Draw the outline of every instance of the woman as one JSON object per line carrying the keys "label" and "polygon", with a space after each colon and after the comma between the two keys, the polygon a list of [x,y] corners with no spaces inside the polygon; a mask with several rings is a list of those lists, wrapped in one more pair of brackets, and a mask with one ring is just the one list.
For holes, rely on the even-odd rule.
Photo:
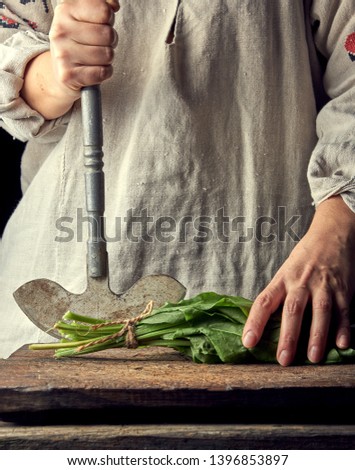
{"label": "woman", "polygon": [[4,357],[26,342],[47,340],[23,315],[12,298],[12,292],[26,281],[39,277],[52,278],[68,290],[80,292],[85,288],[85,225],[81,147],[80,88],[102,82],[106,187],[106,223],[112,290],[122,292],[143,274],[158,272],[173,275],[188,288],[187,297],[207,289],[256,299],[242,337],[246,348],[256,345],[271,314],[283,304],[282,326],[276,359],[285,366],[293,362],[306,304],[312,304],[312,322],[309,335],[308,358],[315,363],[322,359],[331,319],[336,318],[336,346],[346,348],[350,341],[349,304],[354,292],[355,188],[353,167],[355,66],[353,60],[355,0],[277,0],[270,2],[255,0],[152,0],[148,2],[121,0],[121,7],[98,0],[22,3],[10,0],[2,5],[1,52],[1,125],[16,137],[29,142],[23,157],[23,198],[8,224],[1,245],[1,352]]}

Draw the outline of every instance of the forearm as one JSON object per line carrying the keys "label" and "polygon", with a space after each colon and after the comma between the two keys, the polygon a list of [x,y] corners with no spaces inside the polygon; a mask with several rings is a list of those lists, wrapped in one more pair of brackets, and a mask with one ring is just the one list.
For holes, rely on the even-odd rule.
{"label": "forearm", "polygon": [[22,97],[30,107],[40,113],[47,120],[55,119],[65,114],[72,106],[75,101],[80,97],[80,93],[60,86],[55,79],[51,61],[50,50],[39,55],[30,61],[25,70],[24,83],[21,92]]}

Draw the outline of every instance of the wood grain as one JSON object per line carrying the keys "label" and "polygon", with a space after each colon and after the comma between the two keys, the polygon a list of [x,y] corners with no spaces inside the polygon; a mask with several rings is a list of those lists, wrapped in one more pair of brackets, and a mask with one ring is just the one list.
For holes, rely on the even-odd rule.
{"label": "wood grain", "polygon": [[55,360],[52,351],[31,351],[24,347],[8,359],[0,361],[0,416],[15,414],[23,416],[33,413],[48,413],[56,411],[71,413],[75,412],[96,411],[104,419],[110,418],[124,422],[134,418],[137,410],[146,410],[148,422],[155,413],[157,421],[163,420],[169,410],[169,420],[179,420],[180,413],[201,412],[192,419],[200,419],[205,414],[211,414],[210,410],[221,414],[221,420],[244,421],[253,414],[262,412],[266,419],[271,415],[276,419],[285,419],[284,410],[288,413],[289,421],[294,421],[301,412],[304,416],[300,420],[312,420],[319,410],[328,421],[330,411],[340,411],[341,423],[349,419],[349,412],[344,416],[342,410],[354,410],[355,396],[355,365],[300,366],[283,368],[278,365],[255,364],[245,365],[205,365],[195,364],[181,357],[178,353],[162,348],[135,350],[111,350],[81,357]]}
{"label": "wood grain", "polygon": [[74,426],[70,425],[60,426],[16,426],[0,422],[0,450],[47,449],[93,450],[146,449],[186,449],[213,450],[230,449],[234,450],[245,449],[354,449],[355,443],[355,426],[283,425],[173,425],[158,426],[154,425],[116,425]]}

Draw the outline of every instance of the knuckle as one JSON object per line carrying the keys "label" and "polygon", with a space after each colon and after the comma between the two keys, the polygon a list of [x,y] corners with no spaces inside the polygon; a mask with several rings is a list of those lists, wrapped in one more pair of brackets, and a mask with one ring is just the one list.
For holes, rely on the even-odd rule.
{"label": "knuckle", "polygon": [[287,298],[284,304],[283,310],[283,314],[289,317],[293,317],[298,315],[302,310],[303,303],[300,298],[296,297],[290,297],[292,298]]}
{"label": "knuckle", "polygon": [[67,30],[68,17],[69,18],[71,17],[69,9],[70,7],[67,3],[63,2],[64,3],[60,3],[55,7],[54,12],[52,23],[50,30],[50,33],[54,32],[53,31],[62,33],[62,32]]}
{"label": "knuckle", "polygon": [[105,47],[105,51],[106,63],[108,64],[112,63],[112,62],[114,58],[114,51],[112,47]]}
{"label": "knuckle", "polygon": [[91,29],[93,34],[92,45],[102,46],[102,47],[106,46],[110,44],[111,36],[111,30],[110,26],[103,24],[98,24],[96,25],[92,25]]}
{"label": "knuckle", "polygon": [[62,15],[66,15],[67,14],[70,7],[69,3],[64,1],[57,4],[54,9],[54,19]]}
{"label": "knuckle", "polygon": [[303,268],[302,272],[299,278],[299,288],[305,290],[307,290],[315,270],[314,266],[310,264],[306,264]]}
{"label": "knuckle", "polygon": [[318,299],[315,299],[313,302],[312,308],[313,310],[317,310],[325,312],[329,312],[332,308],[332,302],[330,297],[322,297]]}
{"label": "knuckle", "polygon": [[112,14],[112,10],[108,3],[104,2],[100,2],[97,6],[96,14],[98,23],[105,23],[109,24],[111,22]]}
{"label": "knuckle", "polygon": [[324,267],[321,267],[319,270],[319,277],[321,284],[325,285],[329,285],[331,281],[332,277],[332,275],[328,268]]}
{"label": "knuckle", "polygon": [[51,50],[51,54],[54,59],[56,60],[59,65],[59,66],[63,67],[66,62],[70,61],[70,53],[67,49],[59,47],[53,47]]}
{"label": "knuckle", "polygon": [[113,71],[112,66],[103,66],[99,68],[99,82],[106,80],[112,76]]}
{"label": "knuckle", "polygon": [[338,268],[331,269],[327,268],[327,269],[323,268],[320,272],[320,282],[322,287],[323,285],[324,290],[328,290],[333,289],[331,290],[339,292],[347,294],[349,290],[349,286],[347,282],[346,282],[342,273]]}
{"label": "knuckle", "polygon": [[51,28],[49,32],[49,37],[50,41],[57,41],[61,39],[65,38],[66,34],[66,30],[61,24],[57,23],[53,23]]}
{"label": "knuckle", "polygon": [[338,276],[335,276],[333,282],[332,281],[333,287],[337,292],[338,292],[346,296],[348,296],[349,290],[350,292],[349,286],[345,281],[340,275],[336,275]]}
{"label": "knuckle", "polygon": [[263,291],[263,292],[259,294],[255,300],[256,305],[264,309],[271,307],[272,303],[272,299],[273,297],[271,291]]}
{"label": "knuckle", "polygon": [[60,68],[57,73],[58,79],[61,83],[70,88],[71,88],[74,81],[74,76],[75,74],[73,70],[68,68]]}

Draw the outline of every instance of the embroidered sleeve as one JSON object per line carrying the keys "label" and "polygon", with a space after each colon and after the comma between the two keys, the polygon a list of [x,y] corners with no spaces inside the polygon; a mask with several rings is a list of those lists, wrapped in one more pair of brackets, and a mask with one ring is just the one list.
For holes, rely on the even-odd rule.
{"label": "embroidered sleeve", "polygon": [[2,42],[7,33],[3,30],[22,31],[26,31],[29,29],[48,34],[51,22],[53,8],[49,0],[7,0],[5,1],[0,1],[0,25]]}
{"label": "embroidered sleeve", "polygon": [[53,6],[46,0],[8,0],[0,3],[0,126],[16,138],[23,141],[46,134],[63,123],[63,118],[52,121],[47,121],[36,111],[30,108],[20,95],[23,82],[24,73],[27,63],[33,58],[49,49],[48,33],[52,19]]}
{"label": "embroidered sleeve", "polygon": [[316,205],[331,196],[340,194],[351,209],[355,211],[355,68],[355,0],[314,0],[311,13],[315,31],[314,40],[319,53],[323,56],[326,62],[326,67],[323,79],[324,89],[330,100],[321,110],[318,115],[317,124],[318,143],[311,157],[308,172],[308,177],[314,201]]}

